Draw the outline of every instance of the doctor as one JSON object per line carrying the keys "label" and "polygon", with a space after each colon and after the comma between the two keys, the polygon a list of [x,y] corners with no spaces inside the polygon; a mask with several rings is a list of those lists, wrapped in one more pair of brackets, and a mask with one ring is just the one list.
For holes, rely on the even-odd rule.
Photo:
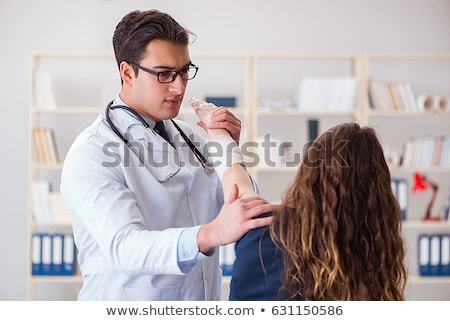
{"label": "doctor", "polygon": [[[155,10],[129,12],[117,26],[113,38],[113,45],[122,83],[121,93],[96,120],[76,138],[65,159],[61,179],[61,191],[70,212],[80,268],[83,278],[83,285],[78,300],[220,300],[221,274],[218,261],[218,246],[238,241],[248,230],[269,224],[271,218],[253,219],[263,213],[273,210],[273,206],[258,197],[238,198],[237,186],[225,204],[219,178],[202,154],[204,141],[186,122],[171,120],[178,114],[188,81],[195,77],[198,69],[191,60],[188,48],[190,32],[178,24],[171,16]],[[210,127],[227,129],[237,142],[240,134],[240,121],[225,108],[213,115]],[[160,120],[163,124],[168,137],[164,138],[164,128],[153,128]]]}

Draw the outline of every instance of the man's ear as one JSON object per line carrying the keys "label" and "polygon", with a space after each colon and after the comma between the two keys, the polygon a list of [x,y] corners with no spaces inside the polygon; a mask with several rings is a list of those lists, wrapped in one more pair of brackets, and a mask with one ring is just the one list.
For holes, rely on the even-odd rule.
{"label": "man's ear", "polygon": [[124,61],[123,60],[120,64],[120,73],[123,83],[129,86],[133,85],[132,84],[132,80],[135,76],[134,70],[131,64],[128,63]]}

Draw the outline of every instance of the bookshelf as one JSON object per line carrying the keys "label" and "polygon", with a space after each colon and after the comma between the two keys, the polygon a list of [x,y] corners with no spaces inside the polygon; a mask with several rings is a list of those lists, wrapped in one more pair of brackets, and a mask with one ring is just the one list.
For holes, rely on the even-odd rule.
{"label": "bookshelf", "polygon": [[[440,156],[450,157],[450,150],[436,144],[437,140],[450,135],[450,108],[443,106],[442,101],[450,99],[450,91],[448,84],[450,80],[450,54],[368,54],[363,56],[365,89],[370,89],[369,82],[374,79],[390,84],[410,83],[416,97],[416,105],[390,106],[386,104],[373,108],[370,99],[367,101],[363,121],[376,129],[384,146],[388,159],[391,159],[391,177],[404,179],[408,186],[406,219],[402,224],[407,247],[407,260],[410,276],[407,292],[407,297],[412,300],[450,300],[450,276],[422,276],[419,268],[420,252],[418,240],[419,236],[425,234],[431,236],[450,234],[450,224],[448,220],[432,221],[423,221],[427,206],[432,194],[431,188],[419,193],[413,193],[415,172],[424,175],[438,185],[438,193],[432,209],[432,216],[443,218],[449,201],[450,175],[450,163],[437,157],[436,151],[440,152]],[[403,157],[403,163],[399,163],[400,157]],[[370,90],[366,95],[370,97]]]}
{"label": "bookshelf", "polygon": [[[100,107],[101,94],[93,95],[92,91],[100,92],[117,77],[109,70],[115,67],[112,55],[105,53],[40,52],[31,54],[30,70],[29,145],[29,184],[28,239],[27,300],[75,300],[82,283],[82,279],[76,261],[76,250],[74,245],[70,219],[59,191],[60,174],[64,157],[77,134],[97,117],[103,108]],[[89,76],[91,70],[97,70],[93,77]],[[58,270],[60,266],[67,267],[66,271]],[[50,265],[50,271],[46,270],[45,265]],[[40,243],[37,237],[42,237]],[[51,239],[47,243],[44,239]]]}
{"label": "bookshelf", "polygon": [[[56,235],[72,232],[70,219],[59,194],[60,176],[64,158],[76,136],[94,120],[104,109],[109,101],[117,96],[119,90],[120,82],[113,54],[108,52],[36,52],[31,55],[30,73],[29,136],[29,183],[27,223],[28,227],[27,296],[27,300],[75,300],[82,284],[82,277],[76,265],[74,275],[37,275],[33,274],[34,250],[33,241],[36,234]],[[249,102],[250,60],[248,54],[235,52],[225,53],[192,53],[191,58],[201,68],[196,78],[188,87],[179,117],[191,123],[196,127],[197,118],[186,98],[193,96],[203,99],[209,97],[232,98],[236,105],[230,107],[241,120],[244,128],[249,122]],[[229,282],[229,277],[224,277],[224,300]],[[249,131],[241,133],[241,140],[249,140]],[[233,76],[226,78],[216,76],[224,74]]]}
{"label": "bookshelf", "polygon": [[[347,121],[356,120],[360,118],[363,97],[362,78],[362,61],[360,55],[333,53],[328,54],[318,53],[263,53],[253,54],[252,117],[253,121],[252,136],[261,147],[262,141],[267,140],[273,141],[275,145],[268,153],[267,148],[263,148],[258,151],[260,162],[252,168],[252,173],[259,185],[262,195],[272,201],[278,201],[283,191],[296,172],[299,161],[303,154],[303,148],[318,134],[337,123]],[[288,142],[290,146],[281,150],[283,142]],[[329,95],[328,101],[322,98]],[[312,123],[315,129],[309,129]],[[278,157],[278,153],[285,156]]]}
{"label": "bookshelf", "polygon": [[[449,221],[425,222],[422,218],[431,192],[411,193],[414,172],[421,172],[437,182],[440,188],[433,208],[435,215],[441,215],[449,196],[450,180],[450,166],[415,164],[404,166],[400,163],[405,144],[411,137],[450,135],[450,108],[415,109],[407,108],[372,108],[369,89],[370,79],[376,79],[384,83],[410,83],[417,97],[450,97],[450,55],[319,53],[299,53],[265,52],[250,53],[232,52],[199,52],[191,54],[193,60],[200,68],[196,79],[189,84],[179,116],[195,126],[197,119],[187,101],[187,97],[232,97],[237,103],[232,109],[242,121],[241,146],[261,157],[248,168],[259,185],[262,196],[271,201],[279,201],[284,189],[293,177],[297,169],[295,154],[302,154],[303,148],[315,135],[343,121],[353,121],[372,126],[377,130],[391,164],[393,178],[404,179],[408,185],[406,218],[403,227],[407,248],[407,258],[410,274],[406,296],[411,300],[450,300],[450,277],[420,276],[418,262],[418,235],[425,233],[450,234]],[[117,88],[113,84],[118,81],[116,67],[112,54],[100,52],[37,52],[31,56],[29,199],[31,205],[33,180],[49,180],[50,193],[59,191],[59,176],[64,156],[77,134],[105,109],[106,101],[116,96]],[[55,299],[53,292],[75,299],[82,280],[78,272],[73,276],[31,276],[31,235],[37,231],[71,231],[70,222],[61,219],[42,222],[34,220],[31,206],[28,214],[29,264],[28,277],[28,299]],[[302,87],[317,89],[313,84],[317,80],[328,80],[328,90],[349,81],[350,88],[340,90],[353,93],[353,102],[339,109],[322,106],[310,98],[308,103],[300,104]],[[39,163],[33,132],[35,128],[51,129],[54,136],[54,148],[58,162]],[[281,158],[274,154],[263,155],[260,150],[254,150],[253,142],[261,143],[267,136],[279,149],[282,145],[285,153]],[[224,277],[224,296],[225,300],[230,277]],[[36,70],[49,72],[39,73],[36,79]],[[35,88],[39,88],[39,95],[35,95]]]}

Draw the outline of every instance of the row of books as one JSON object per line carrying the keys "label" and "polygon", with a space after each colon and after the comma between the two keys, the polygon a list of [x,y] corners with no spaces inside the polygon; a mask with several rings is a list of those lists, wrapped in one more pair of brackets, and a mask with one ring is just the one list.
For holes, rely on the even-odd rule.
{"label": "row of books", "polygon": [[67,276],[74,275],[76,270],[75,257],[76,254],[74,241],[72,233],[36,233],[38,232],[32,234],[32,275],[40,276],[41,275],[50,275]]}
{"label": "row of books", "polygon": [[428,135],[424,136],[412,137],[407,140],[404,147],[402,166],[450,166],[450,135]]}
{"label": "row of books", "polygon": [[59,161],[59,159],[55,139],[54,131],[49,128],[33,128],[33,134],[37,151],[38,160],[42,164],[57,164]]}
{"label": "row of books", "polygon": [[450,276],[450,234],[421,234],[418,238],[418,247],[419,269],[419,274],[422,276]]}
{"label": "row of books", "polygon": [[375,109],[387,110],[410,111],[419,111],[424,109],[418,104],[417,97],[411,83],[407,82],[391,82],[381,81],[374,79],[369,79],[369,99],[371,107]]}

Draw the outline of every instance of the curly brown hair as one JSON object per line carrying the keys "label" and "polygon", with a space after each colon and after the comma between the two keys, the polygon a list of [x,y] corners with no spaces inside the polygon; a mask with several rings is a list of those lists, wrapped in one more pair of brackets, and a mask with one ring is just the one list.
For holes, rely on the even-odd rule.
{"label": "curly brown hair", "polygon": [[271,237],[284,254],[285,271],[282,290],[289,300],[404,300],[407,272],[404,261],[405,257],[404,243],[401,230],[400,208],[391,188],[391,178],[381,145],[374,130],[368,127],[361,127],[355,123],[345,123],[334,127],[317,138],[309,148],[297,173],[295,178],[284,193],[281,209],[274,213],[274,222],[271,226]]}

